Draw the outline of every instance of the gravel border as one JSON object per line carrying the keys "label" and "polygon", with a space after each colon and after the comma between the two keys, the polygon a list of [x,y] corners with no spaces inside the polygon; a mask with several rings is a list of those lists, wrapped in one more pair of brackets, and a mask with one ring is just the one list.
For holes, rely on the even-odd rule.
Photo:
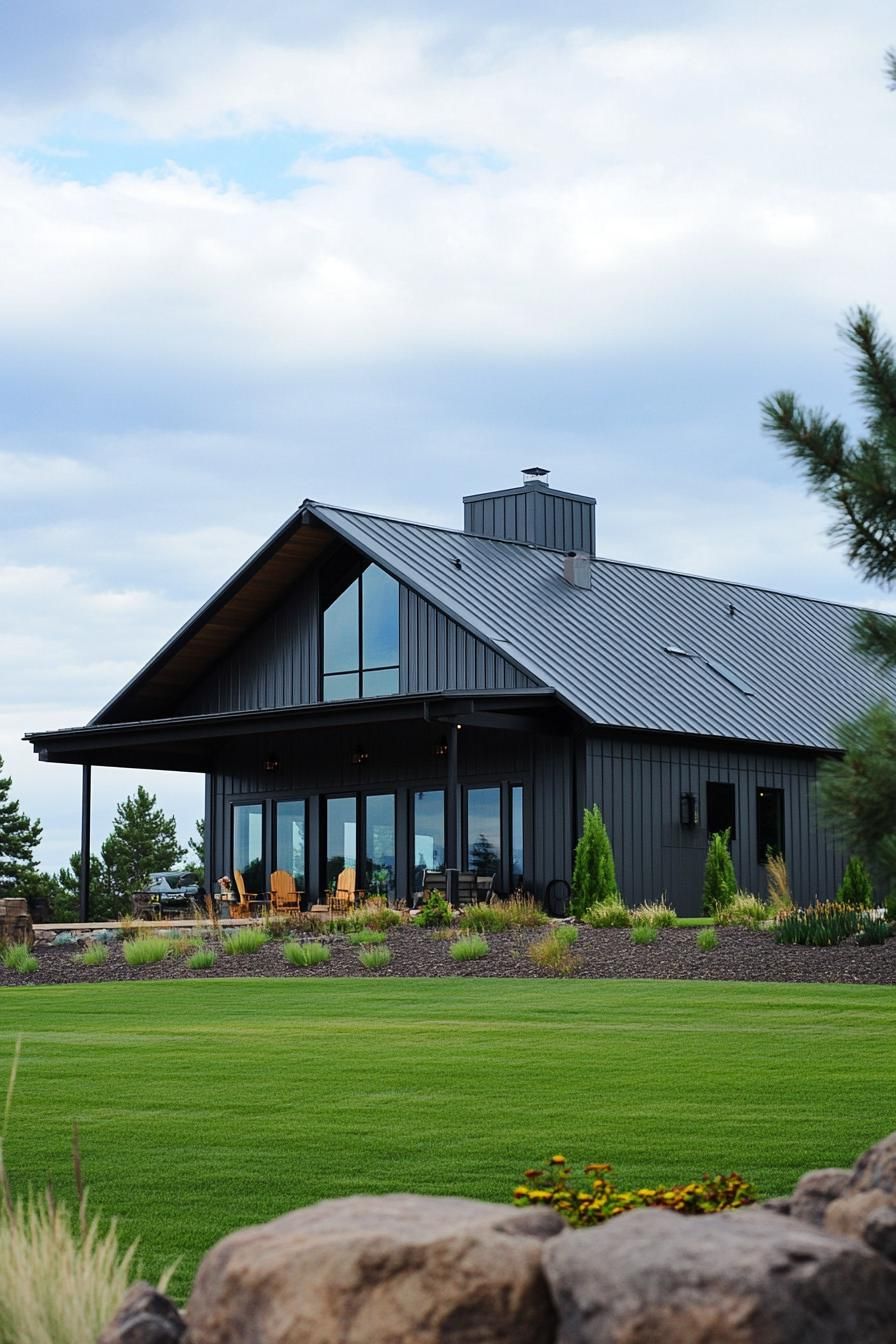
{"label": "gravel border", "polygon": [[[456,963],[449,954],[450,942],[433,937],[432,931],[404,926],[389,931],[390,966],[380,971],[367,971],[359,964],[358,950],[339,935],[323,936],[331,949],[330,963],[310,968],[296,968],[285,961],[280,943],[273,941],[254,954],[235,956],[219,953],[215,966],[205,971],[190,970],[186,956],[170,953],[164,961],[135,969],[126,964],[120,943],[111,944],[108,962],[98,967],[82,967],[73,960],[74,948],[36,944],[37,971],[23,976],[0,965],[0,987],[34,985],[173,980],[204,980],[239,977],[311,978],[357,977],[371,979],[418,977],[557,978],[535,965],[526,953],[530,944],[544,934],[544,929],[520,929],[484,935],[490,947],[486,958]],[[861,947],[849,940],[831,949],[777,944],[770,932],[725,927],[717,930],[718,946],[708,953],[698,950],[695,928],[661,929],[653,945],[633,945],[628,929],[592,929],[581,926],[571,951],[576,960],[574,979],[640,979],[867,984],[896,985],[896,937],[881,945]]]}

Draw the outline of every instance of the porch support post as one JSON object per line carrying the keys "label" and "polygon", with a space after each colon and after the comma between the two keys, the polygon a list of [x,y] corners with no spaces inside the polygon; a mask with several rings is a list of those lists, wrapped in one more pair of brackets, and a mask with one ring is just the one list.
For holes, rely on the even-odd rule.
{"label": "porch support post", "polygon": [[458,844],[458,729],[456,723],[452,721],[448,730],[447,778],[445,820],[446,824],[445,847],[445,867],[457,869],[459,865]]}
{"label": "porch support post", "polygon": [[87,922],[89,918],[90,888],[90,833],[91,811],[91,766],[86,764],[82,766],[81,842],[81,860],[79,880],[79,917],[81,922]]}

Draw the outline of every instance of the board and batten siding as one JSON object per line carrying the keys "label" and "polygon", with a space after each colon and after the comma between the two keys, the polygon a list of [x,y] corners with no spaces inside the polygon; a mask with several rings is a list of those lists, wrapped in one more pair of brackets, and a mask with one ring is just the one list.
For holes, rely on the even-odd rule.
{"label": "board and batten siding", "polygon": [[[702,914],[702,881],[708,837],[706,826],[706,786],[709,781],[735,785],[736,832],[731,851],[739,886],[762,896],[766,894],[765,870],[757,860],[757,790],[764,787],[784,790],[784,851],[794,899],[800,904],[834,897],[848,856],[818,819],[814,799],[818,760],[808,755],[736,749],[710,749],[670,742],[589,737],[580,764],[582,806],[599,805],[613,844],[618,883],[629,906],[663,895],[683,915]],[[680,823],[681,794],[695,794],[700,824],[687,828]]]}
{"label": "board and batten siding", "polygon": [[[320,656],[320,609],[316,576],[300,581],[287,599],[268,615],[182,699],[176,712],[186,715],[288,707],[319,702]],[[399,590],[399,693],[412,694],[431,691],[529,689],[538,684],[475,636],[402,584]]]}

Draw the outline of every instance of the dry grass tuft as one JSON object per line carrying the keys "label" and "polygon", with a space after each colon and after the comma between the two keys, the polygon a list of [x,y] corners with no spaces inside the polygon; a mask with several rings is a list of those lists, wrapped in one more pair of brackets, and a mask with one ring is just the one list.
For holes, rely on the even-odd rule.
{"label": "dry grass tuft", "polygon": [[785,859],[781,854],[770,854],[767,859],[766,870],[769,904],[773,915],[791,910],[794,904]]}
{"label": "dry grass tuft", "polygon": [[528,950],[529,957],[540,968],[549,970],[558,975],[573,975],[581,959],[572,952],[569,940],[552,930],[532,943]]}

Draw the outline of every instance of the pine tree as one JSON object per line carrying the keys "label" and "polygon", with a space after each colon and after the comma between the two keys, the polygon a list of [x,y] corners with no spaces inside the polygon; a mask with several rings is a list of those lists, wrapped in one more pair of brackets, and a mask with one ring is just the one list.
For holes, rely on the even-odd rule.
{"label": "pine tree", "polygon": [[730,904],[736,894],[737,886],[735,871],[730,851],[730,829],[710,835],[704,871],[703,902],[704,914],[713,917]]}
{"label": "pine tree", "polygon": [[175,817],[167,816],[156,805],[156,796],[148,793],[141,784],[135,795],[118,804],[111,833],[101,846],[100,857],[108,879],[108,887],[119,913],[128,908],[131,895],[145,887],[151,873],[173,868],[184,858],[185,850],[178,844]]}
{"label": "pine tree", "polygon": [[0,885],[12,884],[26,873],[33,873],[36,869],[34,852],[42,837],[42,827],[39,820],[32,822],[22,811],[19,802],[10,796],[12,781],[10,776],[2,776],[3,759],[0,755]]}
{"label": "pine tree", "polygon": [[596,902],[617,901],[621,900],[616,878],[612,846],[599,807],[596,805],[584,811],[582,835],[577,843],[572,878],[573,897],[570,911],[579,918]]}
{"label": "pine tree", "polygon": [[204,818],[197,818],[195,824],[195,834],[188,839],[187,855],[193,859],[200,874],[204,873],[205,867],[205,847],[206,825]]}
{"label": "pine tree", "polygon": [[819,769],[818,794],[822,814],[850,851],[862,858],[887,894],[896,889],[896,713],[889,704],[880,703],[855,720],[841,725],[834,732],[843,754],[841,760],[825,762]]}
{"label": "pine tree", "polygon": [[872,881],[868,870],[860,857],[854,855],[850,859],[845,869],[842,881],[837,893],[837,901],[847,905],[869,908],[873,905],[874,898]]}

